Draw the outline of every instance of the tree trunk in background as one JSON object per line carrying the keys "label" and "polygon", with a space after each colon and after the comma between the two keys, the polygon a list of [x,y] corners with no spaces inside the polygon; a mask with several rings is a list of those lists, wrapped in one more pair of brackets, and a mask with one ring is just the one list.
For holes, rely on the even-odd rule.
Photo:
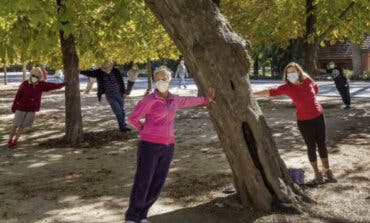
{"label": "tree trunk in background", "polygon": [[4,80],[4,85],[7,85],[8,81],[7,72],[7,66],[5,62],[3,66]]}
{"label": "tree trunk in background", "polygon": [[147,83],[148,83],[146,91],[144,95],[146,96],[147,95],[152,91],[152,69],[151,62],[152,61],[148,60],[146,65],[147,73]]}
{"label": "tree trunk in background", "polygon": [[259,67],[259,59],[257,56],[254,60],[253,67],[253,72],[254,70],[253,75],[256,77],[258,77]]}
{"label": "tree trunk in background", "polygon": [[358,78],[362,75],[363,71],[362,62],[361,52],[361,48],[359,45],[355,44],[351,44],[352,54],[353,73],[353,77]]}
{"label": "tree trunk in background", "polygon": [[315,76],[316,72],[316,68],[317,54],[317,50],[318,44],[314,43],[313,44],[309,43],[304,43],[303,50],[303,55],[302,53],[303,59],[303,65],[302,65],[305,72],[306,72],[311,76]]}
{"label": "tree trunk in background", "polygon": [[[81,111],[80,89],[79,78],[79,59],[76,51],[75,44],[75,37],[71,34],[67,37],[64,36],[64,32],[60,30],[60,36],[62,56],[63,66],[64,71],[65,91],[65,138],[68,143],[73,145],[82,142],[83,138],[83,129]],[[61,4],[61,0],[57,0],[58,10],[60,10],[62,6]]]}
{"label": "tree trunk in background", "polygon": [[22,66],[22,80],[25,81],[26,79],[26,75],[27,71],[26,67],[26,63],[23,63]]}
{"label": "tree trunk in background", "polygon": [[303,59],[303,68],[306,72],[312,76],[316,75],[315,74],[316,66],[316,61],[318,42],[316,42],[316,31],[315,27],[316,23],[316,17],[314,13],[315,8],[314,4],[314,0],[306,0],[306,32],[304,38],[302,57]]}
{"label": "tree trunk in background", "polygon": [[264,64],[262,64],[262,76],[265,77],[266,75],[266,68]]}
{"label": "tree trunk in background", "polygon": [[214,87],[216,91],[216,103],[210,106],[210,115],[225,152],[231,168],[233,176],[234,185],[244,205],[251,205],[259,209],[267,211],[271,210],[275,201],[282,203],[294,203],[302,198],[306,198],[303,192],[293,184],[288,174],[287,169],[278,152],[269,128],[252,92],[248,76],[250,65],[247,51],[249,47],[247,43],[231,30],[230,26],[215,4],[210,0],[195,0],[191,1],[177,0],[145,0],[147,5],[162,24],[173,40],[184,57],[186,64],[194,71],[193,76],[199,90],[204,94],[209,87]]}

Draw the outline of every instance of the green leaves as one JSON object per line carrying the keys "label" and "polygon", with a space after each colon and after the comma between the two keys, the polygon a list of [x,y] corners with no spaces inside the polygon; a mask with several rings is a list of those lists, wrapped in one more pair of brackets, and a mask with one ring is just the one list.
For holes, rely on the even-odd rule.
{"label": "green leaves", "polygon": [[178,58],[178,51],[162,27],[156,20],[152,13],[146,8],[143,1],[119,0],[61,0],[62,6],[58,12],[57,0],[3,0],[0,6],[0,35],[2,43],[0,47],[0,57],[7,57],[15,61],[36,61],[55,67],[61,66],[61,58],[59,38],[59,30],[63,30],[65,37],[72,33],[76,39],[76,47],[79,54],[81,68],[88,68],[93,63],[99,63],[105,59],[111,59],[120,63],[125,63],[130,61],[143,62],[149,59],[155,60],[161,58]]}
{"label": "green leaves", "polygon": [[[227,16],[234,29],[238,31],[242,36],[246,37],[255,45],[262,43],[277,44],[282,47],[286,47],[289,43],[289,39],[296,39],[304,36],[305,32],[306,12],[306,0],[272,0],[274,1],[266,0],[236,0],[224,0],[221,5],[221,9]],[[315,35],[307,37],[308,42],[312,42],[317,39],[329,29],[329,33],[320,41],[323,45],[325,40],[332,43],[343,40],[347,38],[354,42],[362,41],[363,33],[370,33],[370,1],[366,0],[316,0],[314,3],[315,7],[312,13],[316,16]],[[345,10],[354,3],[355,4],[346,11]]]}

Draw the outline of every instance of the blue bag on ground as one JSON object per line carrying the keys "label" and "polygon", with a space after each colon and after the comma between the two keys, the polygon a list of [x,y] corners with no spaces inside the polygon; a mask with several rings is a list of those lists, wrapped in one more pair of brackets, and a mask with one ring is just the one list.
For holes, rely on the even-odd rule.
{"label": "blue bag on ground", "polygon": [[304,170],[299,168],[288,168],[288,172],[294,183],[295,183],[299,185],[303,185],[304,183]]}

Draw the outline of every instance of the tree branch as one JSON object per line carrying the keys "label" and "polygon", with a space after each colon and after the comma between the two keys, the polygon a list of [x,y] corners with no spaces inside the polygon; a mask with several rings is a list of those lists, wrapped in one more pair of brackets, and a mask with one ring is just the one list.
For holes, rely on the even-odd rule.
{"label": "tree branch", "polygon": [[337,22],[335,22],[328,27],[321,35],[317,37],[317,43],[319,43],[330,33],[337,27],[338,23],[338,21],[343,20],[349,11],[354,7],[355,3],[355,1],[352,1],[347,7],[345,10],[343,10],[337,20],[334,20]]}

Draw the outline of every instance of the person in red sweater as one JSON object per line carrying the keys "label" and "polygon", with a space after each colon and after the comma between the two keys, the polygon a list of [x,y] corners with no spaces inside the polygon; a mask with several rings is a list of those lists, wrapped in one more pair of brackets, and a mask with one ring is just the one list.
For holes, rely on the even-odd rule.
{"label": "person in red sweater", "polygon": [[[291,98],[296,108],[296,114],[298,127],[303,137],[308,149],[307,151],[309,160],[315,172],[315,177],[311,183],[320,184],[324,182],[324,177],[325,177],[327,181],[336,182],[335,178],[329,167],[328,153],[326,146],[326,137],[325,124],[322,105],[318,101],[316,96],[319,90],[317,85],[309,75],[305,73],[299,64],[292,62],[287,65],[284,70],[283,79],[285,83],[277,87],[253,93],[258,96],[273,96],[286,95]],[[319,171],[317,162],[316,145],[318,146],[318,150],[324,171],[324,176],[322,172]]]}
{"label": "person in red sweater", "polygon": [[15,147],[25,127],[29,127],[32,126],[35,117],[35,113],[40,110],[41,102],[41,97],[43,92],[59,89],[65,86],[65,83],[49,83],[42,81],[43,76],[43,72],[40,67],[36,67],[31,70],[29,80],[23,81],[18,90],[13,103],[11,110],[15,115],[12,128],[9,135],[8,146],[10,148]]}

